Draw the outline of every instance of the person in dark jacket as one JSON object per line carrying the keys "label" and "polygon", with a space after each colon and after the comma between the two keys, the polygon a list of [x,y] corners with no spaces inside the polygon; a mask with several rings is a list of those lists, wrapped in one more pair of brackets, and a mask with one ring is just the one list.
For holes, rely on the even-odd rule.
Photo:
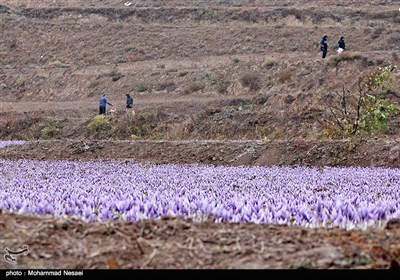
{"label": "person in dark jacket", "polygon": [[130,114],[135,115],[135,111],[132,109],[133,103],[133,98],[129,95],[131,94],[126,94],[126,112],[128,113],[132,113]]}
{"label": "person in dark jacket", "polygon": [[126,94],[126,99],[127,97],[126,104],[126,108],[128,109],[132,108],[133,102],[133,98],[129,95],[131,94]]}
{"label": "person in dark jacket", "polygon": [[328,36],[326,35],[324,35],[321,40],[320,43],[320,49],[322,52],[322,58],[325,58],[327,54],[328,48]]}
{"label": "person in dark jacket", "polygon": [[338,42],[338,52],[341,52],[346,50],[346,46],[345,44],[344,37],[340,37],[340,40]]}
{"label": "person in dark jacket", "polygon": [[99,103],[99,114],[102,115],[102,114],[105,115],[106,113],[106,106],[107,104],[111,106],[113,106],[113,104],[108,101],[106,94],[102,94],[104,95],[100,98]]}

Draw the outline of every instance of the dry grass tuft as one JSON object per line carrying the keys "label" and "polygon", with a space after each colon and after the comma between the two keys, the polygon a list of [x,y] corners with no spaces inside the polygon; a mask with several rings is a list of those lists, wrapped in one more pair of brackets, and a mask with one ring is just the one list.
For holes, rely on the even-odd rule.
{"label": "dry grass tuft", "polygon": [[347,51],[346,51],[339,54],[333,55],[327,58],[327,65],[336,67],[340,62],[345,61],[351,61],[359,59],[362,59],[363,57],[359,52]]}
{"label": "dry grass tuft", "polygon": [[289,69],[285,69],[278,73],[278,78],[279,82],[284,83],[291,80],[292,74],[290,70]]}
{"label": "dry grass tuft", "polygon": [[256,73],[246,73],[241,76],[240,81],[243,87],[247,87],[248,88],[252,91],[259,91],[257,90],[261,89],[261,81],[259,77]]}

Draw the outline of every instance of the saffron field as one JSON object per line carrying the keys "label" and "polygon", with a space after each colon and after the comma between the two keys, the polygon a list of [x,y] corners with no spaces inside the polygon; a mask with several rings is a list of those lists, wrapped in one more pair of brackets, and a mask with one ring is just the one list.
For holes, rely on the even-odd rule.
{"label": "saffron field", "polygon": [[[0,210],[25,214],[50,214],[55,216],[72,215],[87,221],[122,220],[136,221],[146,219],[156,219],[166,215],[181,216],[200,221],[210,219],[214,221],[265,223],[296,225],[308,227],[330,227],[337,226],[348,229],[380,225],[393,218],[400,218],[400,169],[388,168],[366,168],[358,167],[344,168],[332,167],[318,168],[296,167],[268,167],[246,166],[232,167],[190,164],[143,164],[130,161],[92,161],[86,162],[57,160],[53,161],[0,159]],[[23,144],[23,142],[2,141],[0,145]]]}

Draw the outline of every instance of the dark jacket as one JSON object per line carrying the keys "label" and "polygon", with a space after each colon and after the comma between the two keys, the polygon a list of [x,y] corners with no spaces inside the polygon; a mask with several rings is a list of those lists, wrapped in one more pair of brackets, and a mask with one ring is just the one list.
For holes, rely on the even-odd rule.
{"label": "dark jacket", "polygon": [[323,37],[320,42],[320,49],[322,50],[326,50],[328,49],[328,45],[327,38],[325,37]]}
{"label": "dark jacket", "polygon": [[133,102],[133,98],[129,95],[127,95],[126,106],[126,108],[132,108]]}
{"label": "dark jacket", "polygon": [[346,48],[344,39],[340,39],[338,42],[339,49],[340,48],[342,48],[344,51]]}

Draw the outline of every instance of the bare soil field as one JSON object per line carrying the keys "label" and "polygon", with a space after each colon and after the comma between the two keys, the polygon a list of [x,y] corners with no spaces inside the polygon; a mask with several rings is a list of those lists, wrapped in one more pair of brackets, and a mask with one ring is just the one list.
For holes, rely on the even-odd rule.
{"label": "bare soil field", "polygon": [[[25,158],[47,160],[130,160],[159,163],[203,163],[217,165],[275,165],[400,167],[400,114],[393,119],[387,132],[373,137],[336,140],[324,138],[323,133],[328,113],[325,101],[344,86],[351,91],[356,91],[362,77],[381,66],[400,64],[400,1],[291,1],[243,0],[221,1],[130,1],[131,5],[124,5],[125,1],[89,0],[1,0],[0,8],[0,140],[18,139],[30,141],[27,145],[10,146],[0,149],[0,158]],[[155,221],[88,223],[73,219],[58,219],[48,216],[29,216],[6,213],[0,211],[1,250],[29,245],[30,254],[19,257],[17,266],[0,260],[0,268],[338,268],[400,268],[400,225],[394,219],[384,228],[374,228],[364,231],[251,224],[201,223],[170,217]],[[106,93],[117,110],[100,129],[90,129],[94,118],[98,113],[98,99]],[[341,35],[345,37],[349,51],[358,53],[351,60],[334,61],[336,44]],[[393,72],[395,85],[386,97],[398,106],[400,94],[399,70]],[[329,36],[328,59],[322,60],[318,41],[325,34]],[[135,116],[125,112],[125,93],[130,93],[134,99]]]}
{"label": "bare soil field", "polygon": [[18,257],[18,266],[2,262],[2,268],[40,268],[115,269],[122,268],[129,269],[150,268],[167,269],[212,269],[221,268],[225,269],[286,268],[296,269],[301,268],[350,268],[399,269],[399,252],[400,226],[398,221],[388,224],[387,229],[373,229],[367,232],[353,231],[345,231],[337,229],[310,229],[273,225],[239,224],[214,223],[210,222],[197,223],[177,218],[166,217],[160,220],[131,223],[121,222],[87,224],[78,220],[64,219],[55,220],[51,217],[36,217],[1,214],[0,227],[2,231],[2,242],[10,248],[20,248],[23,244],[28,246],[30,253],[25,256]]}

